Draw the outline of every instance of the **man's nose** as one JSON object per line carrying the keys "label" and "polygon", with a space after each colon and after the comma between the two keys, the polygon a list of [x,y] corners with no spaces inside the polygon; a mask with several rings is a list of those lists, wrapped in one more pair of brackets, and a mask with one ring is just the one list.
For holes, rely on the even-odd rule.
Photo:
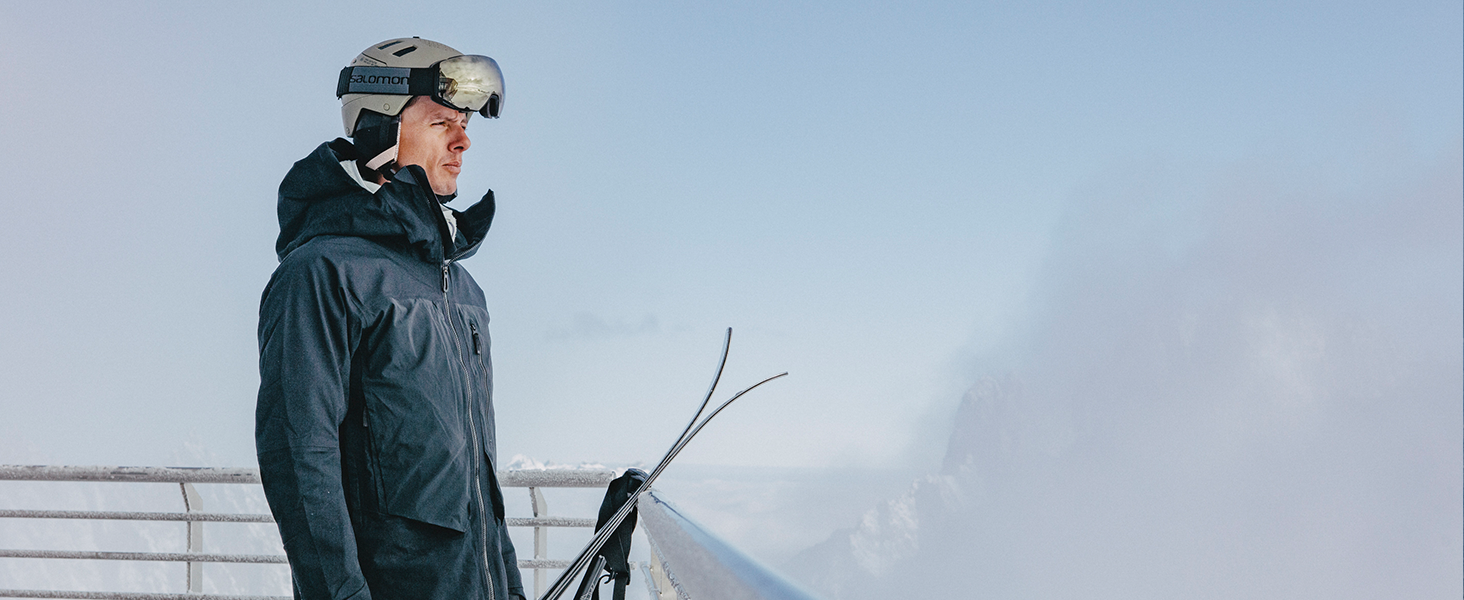
{"label": "man's nose", "polygon": [[449,148],[455,151],[466,151],[471,145],[471,141],[465,130],[462,126],[455,129],[455,134],[450,141]]}

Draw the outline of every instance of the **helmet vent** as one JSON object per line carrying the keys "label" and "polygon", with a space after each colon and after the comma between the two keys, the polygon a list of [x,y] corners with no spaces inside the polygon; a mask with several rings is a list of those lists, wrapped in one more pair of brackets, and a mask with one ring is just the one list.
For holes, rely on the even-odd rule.
{"label": "helmet vent", "polygon": [[411,46],[392,53],[399,58],[416,50],[418,48],[415,46]]}
{"label": "helmet vent", "polygon": [[378,50],[383,50],[392,46],[398,44],[402,42],[402,40],[394,40],[377,47]]}

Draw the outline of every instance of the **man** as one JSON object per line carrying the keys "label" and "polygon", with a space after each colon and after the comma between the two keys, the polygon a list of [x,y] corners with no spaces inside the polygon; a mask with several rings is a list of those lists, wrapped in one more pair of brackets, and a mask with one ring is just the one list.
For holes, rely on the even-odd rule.
{"label": "man", "polygon": [[262,481],[291,565],[296,599],[522,599],[523,591],[514,550],[504,525],[502,495],[495,476],[496,450],[487,310],[481,289],[457,262],[475,253],[495,213],[492,192],[461,213],[443,206],[456,195],[471,111],[496,118],[504,101],[501,73],[492,58],[467,55],[427,39],[403,38],[372,45],[343,70],[338,85],[347,136],[325,144],[294,165],[280,186],[278,210],[281,230],[276,247],[280,262],[262,297],[259,330],[261,385],[257,405],[256,441]]}

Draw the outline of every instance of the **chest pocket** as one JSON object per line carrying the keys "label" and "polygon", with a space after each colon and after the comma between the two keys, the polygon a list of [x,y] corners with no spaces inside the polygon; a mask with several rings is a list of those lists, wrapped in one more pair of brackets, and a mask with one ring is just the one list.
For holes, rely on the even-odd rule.
{"label": "chest pocket", "polygon": [[468,416],[475,411],[471,408],[476,378],[469,375],[472,361],[459,350],[467,332],[455,334],[438,300],[412,299],[391,301],[363,341],[364,358],[360,377],[375,485],[382,512],[466,532],[470,477],[474,460]]}

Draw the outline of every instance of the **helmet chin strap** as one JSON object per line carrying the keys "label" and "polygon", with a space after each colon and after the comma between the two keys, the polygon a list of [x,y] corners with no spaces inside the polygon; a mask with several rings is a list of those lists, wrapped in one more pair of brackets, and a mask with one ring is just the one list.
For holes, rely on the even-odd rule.
{"label": "helmet chin strap", "polygon": [[395,163],[397,156],[399,145],[394,145],[366,162],[366,168],[377,171],[389,176],[394,174],[397,169]]}

